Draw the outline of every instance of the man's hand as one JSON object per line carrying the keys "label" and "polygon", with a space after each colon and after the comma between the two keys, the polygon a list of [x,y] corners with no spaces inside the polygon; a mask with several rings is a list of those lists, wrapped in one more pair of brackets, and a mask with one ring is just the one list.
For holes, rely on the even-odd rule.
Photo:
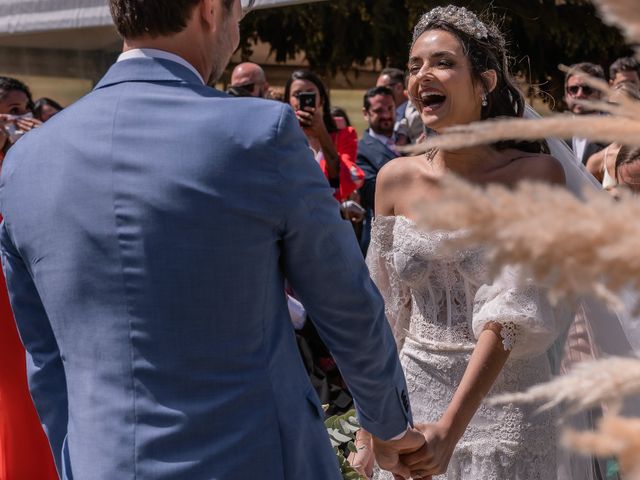
{"label": "man's hand", "polygon": [[380,468],[392,472],[396,479],[407,479],[411,477],[411,472],[410,468],[401,462],[400,455],[410,454],[416,452],[415,455],[419,455],[419,450],[426,456],[426,444],[424,436],[418,431],[414,429],[410,429],[401,439],[397,440],[383,441],[373,436],[373,449],[376,460]]}

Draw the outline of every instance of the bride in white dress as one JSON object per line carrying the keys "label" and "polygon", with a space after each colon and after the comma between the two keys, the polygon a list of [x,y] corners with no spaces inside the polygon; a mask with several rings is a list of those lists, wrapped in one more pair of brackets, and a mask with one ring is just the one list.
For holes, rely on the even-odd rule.
{"label": "bride in white dress", "polygon": [[[408,385],[416,427],[425,434],[429,456],[428,465],[412,472],[414,477],[454,480],[555,480],[557,443],[554,413],[535,414],[534,407],[516,405],[488,406],[482,400],[490,393],[521,391],[552,376],[547,351],[566,328],[566,317],[553,309],[540,289],[520,281],[515,270],[504,271],[493,281],[481,249],[447,254],[442,243],[456,232],[423,232],[413,222],[415,207],[438,208],[438,179],[452,172],[476,184],[498,183],[512,186],[523,179],[562,184],[566,181],[561,164],[543,152],[543,144],[506,143],[454,152],[432,151],[424,155],[395,159],[382,169],[377,179],[376,212],[368,261],[372,275],[385,299],[387,314],[395,334]],[[437,8],[424,15],[415,28],[409,63],[409,93],[426,126],[437,133],[447,127],[500,116],[522,116],[525,104],[509,76],[504,38],[494,25],[481,22],[475,15],[462,7]],[[360,431],[356,443],[360,450],[351,463],[369,477],[374,469],[366,432]],[[387,473],[375,471],[375,478],[393,478]]]}

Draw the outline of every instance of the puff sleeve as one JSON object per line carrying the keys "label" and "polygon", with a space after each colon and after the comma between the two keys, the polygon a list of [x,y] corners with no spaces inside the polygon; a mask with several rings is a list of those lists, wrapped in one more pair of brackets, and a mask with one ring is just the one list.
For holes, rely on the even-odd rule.
{"label": "puff sleeve", "polygon": [[500,324],[502,328],[501,333],[505,350],[511,350],[511,358],[524,358],[540,355],[549,349],[564,329],[567,318],[560,310],[552,308],[544,289],[521,277],[518,269],[511,267],[506,267],[491,285],[482,285],[475,294],[472,321],[472,330],[477,339],[482,332],[486,324],[491,322]]}

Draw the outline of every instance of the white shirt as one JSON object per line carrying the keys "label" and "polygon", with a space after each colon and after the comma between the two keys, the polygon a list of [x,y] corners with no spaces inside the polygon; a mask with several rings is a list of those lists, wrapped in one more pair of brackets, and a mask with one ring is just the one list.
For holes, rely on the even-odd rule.
{"label": "white shirt", "polygon": [[194,73],[204,86],[206,83],[200,73],[196,70],[194,66],[181,57],[173,53],[157,49],[143,48],[139,49],[134,49],[126,51],[119,55],[117,62],[119,62],[135,58],[159,58],[177,63],[187,68]]}
{"label": "white shirt", "polygon": [[588,143],[586,138],[573,137],[573,150],[578,162],[581,163]]}
{"label": "white shirt", "polygon": [[388,147],[391,151],[396,152],[395,140],[392,135],[392,137],[388,137],[384,135],[376,133],[370,127],[368,130],[369,135],[383,144]]}

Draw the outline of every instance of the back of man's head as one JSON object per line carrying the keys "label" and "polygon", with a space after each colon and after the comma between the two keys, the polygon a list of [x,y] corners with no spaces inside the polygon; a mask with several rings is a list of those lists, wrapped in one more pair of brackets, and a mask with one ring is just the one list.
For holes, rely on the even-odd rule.
{"label": "back of man's head", "polygon": [[[124,38],[133,39],[145,36],[155,37],[168,36],[178,33],[185,29],[194,8],[199,4],[201,0],[160,0],[152,1],[130,0],[108,0],[111,14],[118,32]],[[231,9],[235,0],[221,0],[227,10]]]}

